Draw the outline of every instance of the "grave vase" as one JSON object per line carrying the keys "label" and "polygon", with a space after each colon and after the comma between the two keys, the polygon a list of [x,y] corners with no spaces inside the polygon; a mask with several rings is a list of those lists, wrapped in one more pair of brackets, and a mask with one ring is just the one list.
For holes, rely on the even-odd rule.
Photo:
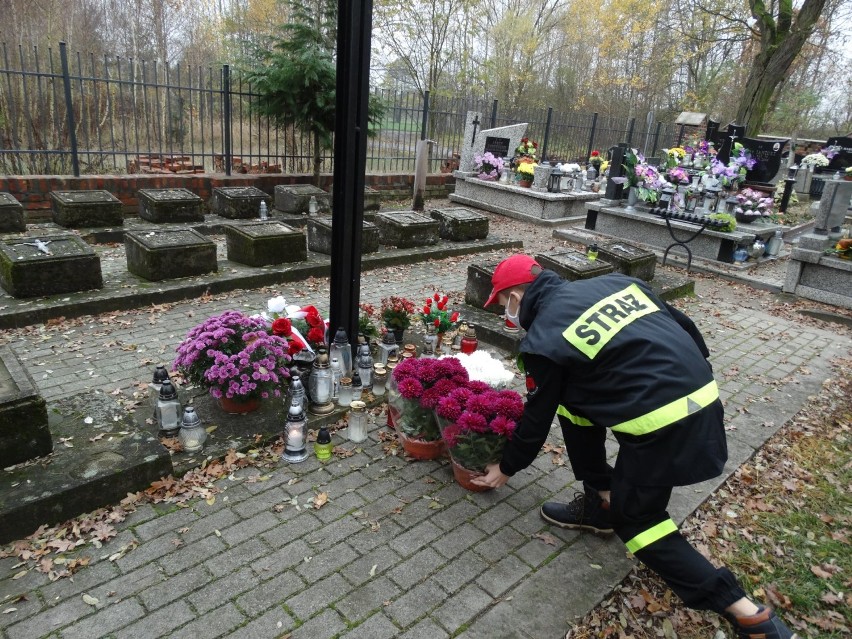
{"label": "grave vase", "polygon": [[630,186],[628,190],[627,205],[626,210],[631,211],[636,211],[635,206],[638,201],[638,188],[635,186]]}

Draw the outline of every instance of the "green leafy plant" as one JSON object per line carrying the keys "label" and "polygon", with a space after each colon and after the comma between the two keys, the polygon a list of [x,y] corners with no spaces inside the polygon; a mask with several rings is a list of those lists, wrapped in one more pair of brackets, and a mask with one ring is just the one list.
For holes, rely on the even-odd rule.
{"label": "green leafy plant", "polygon": [[715,213],[708,216],[711,219],[726,222],[726,226],[717,226],[713,229],[725,232],[731,232],[736,229],[737,223],[735,217],[726,213]]}

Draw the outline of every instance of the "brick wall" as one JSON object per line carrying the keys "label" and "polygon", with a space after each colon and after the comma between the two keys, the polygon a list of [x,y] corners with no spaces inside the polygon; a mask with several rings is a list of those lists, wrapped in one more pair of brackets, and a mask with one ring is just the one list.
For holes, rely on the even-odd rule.
{"label": "brick wall", "polygon": [[[51,210],[50,191],[77,190],[107,190],[123,202],[126,215],[136,215],[138,211],[137,190],[145,188],[185,188],[199,195],[206,202],[212,194],[212,188],[220,186],[255,186],[272,195],[277,184],[310,183],[311,179],[309,175],[247,174],[228,176],[220,174],[196,174],[180,175],[158,174],[133,174],[129,175],[100,175],[82,176],[78,178],[65,176],[34,176],[16,177],[0,176],[0,192],[8,192],[24,205],[27,223],[51,220]],[[384,199],[402,199],[412,197],[414,175],[406,174],[366,175],[367,185],[382,192]],[[451,174],[435,174],[427,176],[427,197],[445,197],[454,190],[455,180]],[[332,186],[332,175],[322,175],[321,188],[330,191]]]}

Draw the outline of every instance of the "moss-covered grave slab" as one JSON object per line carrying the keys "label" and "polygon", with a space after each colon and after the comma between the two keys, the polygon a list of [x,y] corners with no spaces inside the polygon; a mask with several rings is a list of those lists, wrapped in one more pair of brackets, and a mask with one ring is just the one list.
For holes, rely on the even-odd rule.
{"label": "moss-covered grave slab", "polygon": [[313,185],[305,184],[294,184],[292,185],[277,185],[274,190],[275,198],[275,209],[283,213],[293,215],[305,215],[309,213],[310,201],[312,197],[317,201],[317,208],[315,213],[324,216],[331,213],[331,194]]}
{"label": "moss-covered grave slab", "polygon": [[612,265],[617,272],[649,282],[655,277],[656,256],[653,252],[625,242],[614,241],[599,245],[599,258]]}
{"label": "moss-covered grave slab", "polygon": [[220,216],[231,219],[247,219],[258,218],[260,213],[260,204],[265,201],[267,209],[271,209],[272,198],[261,189],[250,187],[215,187],[210,202],[210,207],[211,212]]}
{"label": "moss-covered grave slab", "polygon": [[36,297],[102,288],[103,284],[99,257],[91,247],[75,235],[64,234],[0,240],[0,285],[14,297]]}
{"label": "moss-covered grave slab", "polygon": [[262,222],[252,223],[230,224],[223,225],[227,243],[227,256],[229,260],[256,267],[286,263],[304,261],[307,257],[307,249],[305,232],[279,222]]}
{"label": "moss-covered grave slab", "polygon": [[82,190],[80,191],[51,191],[50,196],[52,204],[52,215],[54,223],[67,228],[123,226],[122,202],[106,190]]}
{"label": "moss-covered grave slab", "polygon": [[611,273],[615,270],[612,265],[599,259],[591,260],[583,253],[569,249],[545,253],[536,255],[535,258],[541,266],[555,272],[564,279],[571,281],[589,279],[596,276]]}
{"label": "moss-covered grave slab", "polygon": [[24,216],[24,210],[22,204],[10,194],[5,192],[0,192],[0,233],[9,233],[22,232],[26,230],[26,226]]}
{"label": "moss-covered grave slab", "polygon": [[203,201],[201,197],[187,189],[181,188],[172,188],[170,189],[139,189],[137,193],[139,205],[139,217],[145,220],[156,223],[176,223],[204,221]]}
{"label": "moss-covered grave slab", "polygon": [[125,235],[125,246],[128,271],[140,277],[153,281],[194,276],[217,271],[216,243],[194,230],[190,229],[165,229],[150,232],[142,231],[128,231]]}
{"label": "moss-covered grave slab", "polygon": [[484,239],[488,236],[489,228],[489,220],[487,216],[466,208],[457,207],[453,208],[434,209],[430,211],[430,216],[439,222],[439,235],[441,239],[453,241],[464,241],[480,239]]}
{"label": "moss-covered grave slab", "polygon": [[[307,225],[308,249],[315,252],[327,255],[332,255],[332,218],[328,217],[309,219]],[[379,247],[379,231],[375,224],[363,221],[361,250],[362,254],[378,252]]]}
{"label": "moss-covered grave slab", "polygon": [[9,346],[0,346],[0,468],[5,468],[49,453],[54,449],[48,425],[46,403],[39,394],[31,377]]}
{"label": "moss-covered grave slab", "polygon": [[409,248],[433,245],[439,241],[439,222],[424,214],[413,211],[395,211],[393,212],[380,212],[376,214],[375,223],[379,230],[380,243],[387,246],[394,246],[398,248]]}

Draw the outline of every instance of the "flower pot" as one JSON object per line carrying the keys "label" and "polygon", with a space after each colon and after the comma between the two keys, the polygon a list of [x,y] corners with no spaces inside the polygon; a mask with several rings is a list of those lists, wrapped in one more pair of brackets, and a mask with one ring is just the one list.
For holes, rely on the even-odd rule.
{"label": "flower pot", "polygon": [[386,327],[388,331],[391,331],[394,335],[395,340],[398,345],[402,345],[404,342],[404,337],[405,329],[394,328],[390,327]]}
{"label": "flower pot", "polygon": [[219,398],[219,404],[223,411],[229,414],[246,414],[254,411],[258,409],[260,405],[260,399],[255,397],[251,398],[247,398],[243,400],[239,400],[235,398],[230,399],[224,396]]}
{"label": "flower pot", "polygon": [[477,477],[482,476],[484,473],[468,469],[460,465],[451,457],[451,463],[455,480],[460,486],[472,492],[483,492],[491,489],[489,488],[472,483],[472,480]]}
{"label": "flower pot", "polygon": [[418,400],[412,399],[400,398],[399,403],[399,413],[395,415],[394,422],[397,431],[402,434],[406,434],[410,438],[419,439],[421,433],[436,434],[440,432],[435,419],[435,414],[433,410],[421,407]]}
{"label": "flower pot", "polygon": [[521,179],[518,184],[522,187],[527,188],[531,187],[533,182],[530,180]]}
{"label": "flower pot", "polygon": [[428,441],[421,438],[413,438],[398,430],[397,434],[399,439],[406,454],[414,459],[425,460],[433,460],[442,457],[446,451],[445,445],[442,439],[432,441]]}
{"label": "flower pot", "polygon": [[738,223],[752,224],[759,220],[761,216],[754,216],[746,215],[742,213],[735,213],[735,218]]}
{"label": "flower pot", "polygon": [[626,210],[635,210],[635,206],[638,201],[638,189],[634,186],[630,186],[628,190],[627,205]]}

